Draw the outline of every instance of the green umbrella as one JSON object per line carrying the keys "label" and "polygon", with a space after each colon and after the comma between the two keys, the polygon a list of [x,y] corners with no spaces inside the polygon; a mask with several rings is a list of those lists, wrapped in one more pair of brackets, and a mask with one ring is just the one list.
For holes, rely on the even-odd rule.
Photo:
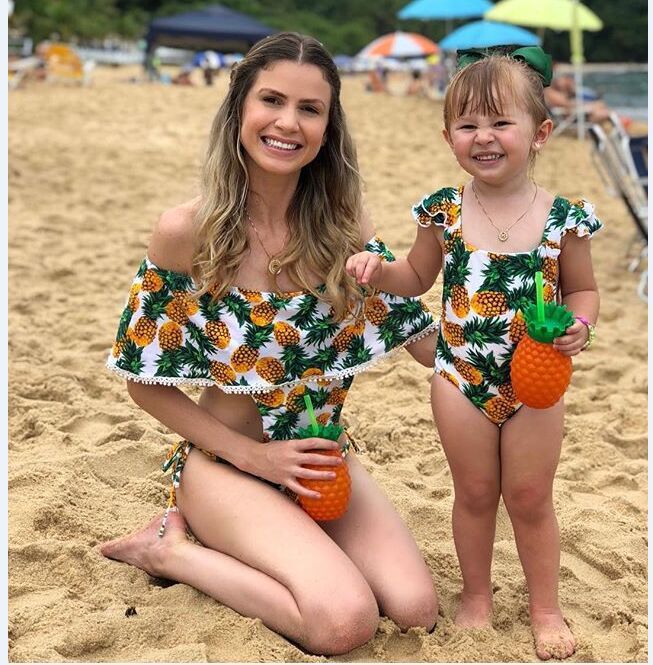
{"label": "green umbrella", "polygon": [[569,30],[570,34],[571,59],[575,69],[576,102],[578,117],[578,136],[581,140],[584,136],[584,116],[582,110],[581,90],[582,86],[582,64],[584,60],[582,34],[582,30],[599,31],[604,27],[601,19],[588,8],[577,0],[541,0],[537,3],[530,0],[503,0],[495,5],[484,14],[485,19],[515,24],[530,27],[549,28],[555,30]]}

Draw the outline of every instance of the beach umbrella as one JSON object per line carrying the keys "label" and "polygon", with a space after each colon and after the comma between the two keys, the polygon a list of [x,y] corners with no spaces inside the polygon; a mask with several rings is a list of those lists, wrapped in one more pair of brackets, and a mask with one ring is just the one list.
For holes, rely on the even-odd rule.
{"label": "beach umbrella", "polygon": [[596,31],[601,30],[603,26],[601,19],[587,7],[581,3],[573,0],[541,0],[537,3],[530,0],[503,0],[487,10],[484,14],[485,19],[532,27],[542,27],[560,31],[573,29],[574,23],[574,14],[577,14],[576,22],[581,30]]}
{"label": "beach umbrella", "polygon": [[582,34],[583,30],[598,31],[604,27],[600,18],[588,8],[577,0],[545,0],[535,3],[530,0],[502,0],[484,14],[485,19],[505,22],[529,27],[548,28],[555,30],[568,30],[570,34],[571,60],[574,65],[575,79],[578,134],[579,139],[584,138],[584,115],[582,109],[582,63],[584,63]]}
{"label": "beach umbrella", "polygon": [[481,16],[492,7],[492,3],[487,0],[457,0],[455,3],[450,0],[414,0],[401,9],[397,14],[398,18],[405,19],[443,20],[461,18],[469,18]]}
{"label": "beach umbrella", "polygon": [[442,50],[452,50],[487,47],[507,44],[523,46],[540,45],[540,40],[537,35],[522,28],[504,23],[483,20],[469,23],[464,25],[450,33],[438,43]]}
{"label": "beach umbrella", "polygon": [[437,44],[429,39],[419,34],[398,31],[378,37],[365,47],[357,54],[357,58],[389,57],[394,58],[411,58],[424,57],[439,52],[439,48]]}

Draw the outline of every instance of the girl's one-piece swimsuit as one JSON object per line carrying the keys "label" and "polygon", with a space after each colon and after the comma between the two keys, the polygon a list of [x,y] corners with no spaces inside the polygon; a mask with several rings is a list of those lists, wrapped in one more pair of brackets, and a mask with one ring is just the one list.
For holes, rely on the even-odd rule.
{"label": "girl's one-piece swimsuit", "polygon": [[[336,322],[331,319],[330,305],[307,291],[283,292],[259,292],[233,287],[217,302],[207,293],[195,299],[196,286],[190,276],[159,268],[145,257],[132,284],[107,367],[126,379],[142,383],[172,385],[216,386],[226,393],[250,395],[262,418],[263,442],[296,438],[299,429],[310,425],[303,396],[310,395],[317,419],[322,424],[337,423],[354,376],[388,354],[433,332],[437,326],[425,304],[420,299],[399,297],[379,291],[366,298],[361,318]],[[179,485],[186,457],[193,446],[192,442],[182,441],[172,447],[162,468],[172,474],[172,487],[166,515],[175,504],[175,490]],[[383,260],[394,261],[394,257],[378,236],[366,243],[365,249],[379,255]],[[348,436],[342,450],[345,455],[352,437]]]}
{"label": "girl's one-piece swimsuit", "polygon": [[559,287],[559,257],[563,235],[570,233],[579,236],[593,236],[603,225],[594,215],[594,207],[584,199],[570,200],[557,195],[549,212],[540,244],[530,252],[508,253],[491,252],[472,246],[463,239],[461,208],[463,186],[443,188],[425,197],[412,208],[414,221],[422,227],[438,226],[444,228],[443,294],[441,316],[434,367],[435,372],[453,384],[492,421],[500,426],[517,411],[521,404],[516,398],[510,380],[510,364],[515,347],[526,330],[520,308],[535,301],[535,272],[543,271],[545,301],[557,300]]}

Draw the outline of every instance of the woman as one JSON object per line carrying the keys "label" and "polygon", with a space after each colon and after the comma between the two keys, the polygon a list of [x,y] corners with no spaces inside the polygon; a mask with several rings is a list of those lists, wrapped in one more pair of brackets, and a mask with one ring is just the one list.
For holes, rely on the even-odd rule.
{"label": "woman", "polygon": [[[409,343],[414,357],[429,367],[434,354],[433,321],[420,301],[379,294],[366,297],[344,270],[347,257],[365,247],[393,259],[363,215],[355,151],[339,100],[340,83],[334,63],[318,41],[292,33],[281,33],[257,43],[232,72],[229,91],[213,122],[203,173],[201,197],[162,214],[151,239],[147,256],[134,281],[108,366],[128,380],[129,394],[139,406],[184,438],[168,457],[174,483],[169,509],[140,532],[102,545],[103,555],[134,565],[153,575],[187,583],[246,616],[256,617],[309,652],[328,655],[345,653],[373,638],[381,611],[403,628],[421,626],[432,630],[437,616],[437,600],[429,570],[405,524],[352,452],[345,457],[320,455],[316,450],[349,449],[346,433],[338,443],[317,438],[297,439],[297,429],[309,423],[302,395],[311,395],[319,422],[337,422],[353,376],[390,351]],[[320,496],[300,485],[300,478],[331,479],[336,464],[348,464],[353,493],[346,514],[336,521],[316,523],[292,499],[297,496]],[[181,383],[207,386],[197,404],[176,387]],[[304,469],[306,464],[322,464],[323,470]],[[186,539],[187,527],[199,543]]]}

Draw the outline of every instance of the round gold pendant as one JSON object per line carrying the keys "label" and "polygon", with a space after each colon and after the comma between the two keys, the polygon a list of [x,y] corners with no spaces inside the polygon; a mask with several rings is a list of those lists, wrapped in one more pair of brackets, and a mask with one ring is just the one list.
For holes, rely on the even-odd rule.
{"label": "round gold pendant", "polygon": [[500,231],[498,235],[498,239],[502,242],[504,242],[508,240],[509,236],[507,232],[503,230],[501,231]]}
{"label": "round gold pendant", "polygon": [[278,259],[274,258],[270,260],[268,266],[268,270],[271,274],[276,276],[280,274],[282,269],[281,263]]}

